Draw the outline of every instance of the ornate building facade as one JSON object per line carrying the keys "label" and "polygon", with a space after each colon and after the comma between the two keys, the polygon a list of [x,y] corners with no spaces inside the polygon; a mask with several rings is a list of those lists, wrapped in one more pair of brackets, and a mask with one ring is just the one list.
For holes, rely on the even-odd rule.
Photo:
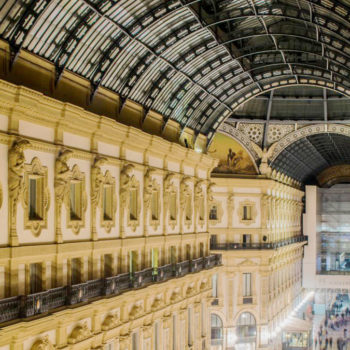
{"label": "ornate building facade", "polygon": [[282,342],[279,326],[291,315],[294,309],[303,300],[302,273],[303,246],[306,242],[305,237],[301,236],[301,217],[303,205],[302,200],[304,193],[298,189],[273,180],[266,179],[213,178],[209,205],[210,213],[211,251],[222,254],[223,266],[213,279],[216,291],[210,309],[213,322],[219,324],[223,331],[217,331],[212,341],[213,349],[279,349]]}
{"label": "ornate building facade", "polygon": [[24,350],[65,348],[88,349],[203,349],[209,346],[208,306],[211,296],[211,281],[221,264],[219,255],[210,255],[208,223],[208,192],[210,172],[217,162],[210,157],[73,106],[47,97],[32,90],[0,81],[0,111],[1,195],[0,220],[2,229],[0,255],[0,350],[20,349]]}

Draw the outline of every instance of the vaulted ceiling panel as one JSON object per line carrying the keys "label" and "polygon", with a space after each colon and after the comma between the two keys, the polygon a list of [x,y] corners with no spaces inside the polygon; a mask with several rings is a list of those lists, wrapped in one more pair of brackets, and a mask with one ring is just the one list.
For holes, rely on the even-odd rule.
{"label": "vaulted ceiling panel", "polygon": [[[6,0],[0,4],[0,37],[11,45],[11,64],[15,63],[17,55],[25,49],[52,62],[56,68],[56,84],[66,69],[91,81],[92,97],[101,85],[144,106],[146,110],[152,109],[164,115],[165,120],[177,120],[183,128],[188,127],[207,135],[209,141],[226,117],[266,119],[263,112],[266,103],[256,103],[257,113],[249,112],[252,106],[242,109],[243,104],[257,95],[269,98],[269,91],[285,86],[299,85],[303,88],[310,85],[325,89],[331,89],[345,96],[350,96],[350,4],[345,0],[332,1],[314,0],[176,0],[170,1],[152,0]],[[301,109],[296,102],[284,104],[276,101],[269,114],[270,119],[297,120],[322,120],[326,123],[337,118],[348,119],[346,100],[338,100],[345,105],[341,107],[332,101],[328,103],[326,111],[324,100],[329,101],[323,95],[319,105],[313,100],[301,113],[289,112],[292,108]]]}

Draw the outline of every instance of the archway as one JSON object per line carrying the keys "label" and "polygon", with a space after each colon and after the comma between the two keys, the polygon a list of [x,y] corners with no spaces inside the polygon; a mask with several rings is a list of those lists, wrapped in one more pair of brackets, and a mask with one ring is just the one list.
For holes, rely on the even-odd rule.
{"label": "archway", "polygon": [[256,350],[256,336],[257,332],[256,325],[256,321],[254,315],[249,312],[243,312],[239,317],[237,322],[236,333],[237,339],[235,349],[238,350]]}
{"label": "archway", "polygon": [[224,341],[223,330],[223,323],[221,319],[218,315],[214,314],[211,314],[211,349],[214,350],[223,350]]}

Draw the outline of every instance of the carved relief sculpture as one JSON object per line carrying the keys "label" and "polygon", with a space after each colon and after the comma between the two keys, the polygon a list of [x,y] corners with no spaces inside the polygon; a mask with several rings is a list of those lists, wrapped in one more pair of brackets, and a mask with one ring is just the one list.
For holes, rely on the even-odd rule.
{"label": "carved relief sculpture", "polygon": [[31,350],[54,350],[55,348],[55,347],[50,341],[48,335],[46,335],[42,338],[41,338],[34,342],[34,343],[31,348]]}
{"label": "carved relief sculpture", "polygon": [[55,221],[56,229],[55,227],[56,237],[56,243],[62,243],[63,241],[61,226],[61,218],[62,204],[67,200],[69,192],[69,182],[71,175],[69,167],[67,164],[68,159],[72,156],[73,152],[70,150],[62,150],[58,156],[55,163],[55,178],[54,182],[55,194]]}
{"label": "carved relief sculpture", "polygon": [[97,240],[96,220],[97,208],[101,201],[103,187],[103,183],[104,179],[101,168],[100,166],[106,163],[107,159],[105,158],[96,157],[93,164],[91,168],[91,217],[92,235],[92,239]]}
{"label": "carved relief sculpture", "polygon": [[[195,223],[197,223],[202,227],[203,227],[205,220],[204,215],[205,217],[205,207],[203,187],[204,181],[201,180],[196,183],[194,190],[194,197]],[[196,224],[195,227],[196,233],[198,229]]]}
{"label": "carved relief sculpture", "polygon": [[180,211],[181,209],[180,215],[181,233],[183,233],[184,226],[185,224],[188,228],[191,226],[192,222],[192,214],[190,218],[187,214],[188,211],[188,213],[192,211],[192,195],[190,187],[191,179],[192,178],[184,176],[180,184]]}
{"label": "carved relief sculpture", "polygon": [[120,324],[120,320],[117,314],[110,314],[108,315],[107,315],[103,323],[102,324],[102,330],[104,331],[109,330],[116,327]]}
{"label": "carved relief sculpture", "polygon": [[[144,176],[144,193],[143,191],[144,199],[144,232],[147,237],[148,233],[148,229],[149,225],[153,227],[155,231],[159,225],[160,221],[160,186],[155,179],[151,177],[155,174],[155,169],[148,168]],[[151,206],[154,199],[157,201],[155,206],[158,213],[152,213]],[[152,198],[152,197],[155,192],[156,198]],[[152,217],[152,215],[153,214],[156,216]]]}
{"label": "carved relief sculpture", "polygon": [[[163,219],[164,229],[164,233],[168,232],[167,231],[167,223],[173,230],[177,224],[177,189],[173,181],[176,177],[174,173],[169,173],[165,176],[163,184],[164,188],[163,197],[163,211],[164,215]],[[171,214],[171,197],[175,198],[175,205],[173,209],[173,217]]]}
{"label": "carved relief sculpture", "polygon": [[233,220],[234,202],[234,193],[230,193],[232,194],[229,194],[227,203],[228,211],[228,228],[233,227]]}
{"label": "carved relief sculpture", "polygon": [[13,142],[12,146],[9,150],[8,157],[8,168],[9,166],[8,175],[9,205],[10,244],[12,246],[18,246],[18,238],[16,226],[16,221],[18,200],[22,198],[24,186],[24,165],[25,161],[24,150],[30,146],[30,142],[26,140],[22,139],[18,139]]}
{"label": "carved relief sculpture", "polygon": [[68,343],[71,344],[75,344],[84,340],[92,336],[92,333],[88,326],[86,321],[81,325],[79,325],[74,328],[72,332],[68,338]]}

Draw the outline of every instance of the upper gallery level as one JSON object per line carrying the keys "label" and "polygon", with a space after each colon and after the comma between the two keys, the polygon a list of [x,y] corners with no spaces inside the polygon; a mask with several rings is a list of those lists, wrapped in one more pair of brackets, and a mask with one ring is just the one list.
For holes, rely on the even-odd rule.
{"label": "upper gallery level", "polygon": [[90,113],[71,105],[54,100],[31,90],[0,81],[0,152],[3,163],[0,173],[2,201],[0,211],[2,230],[0,245],[5,246],[66,242],[198,232],[207,232],[206,197],[209,174],[216,162],[210,157],[150,135],[134,128],[125,126],[113,120]]}
{"label": "upper gallery level", "polygon": [[301,217],[303,209],[302,199],[305,194],[300,190],[271,179],[255,178],[235,178],[231,177],[221,178],[213,178],[209,196],[209,224],[211,237],[211,249],[271,249],[292,243],[305,241],[307,237],[301,236]]}
{"label": "upper gallery level", "polygon": [[[211,157],[121,124],[111,119],[87,112],[80,108],[58,101],[26,88],[13,85],[0,80],[0,157],[2,164],[0,171],[0,224],[2,228],[0,239],[0,298],[36,295],[46,298],[56,288],[60,288],[60,295],[54,297],[61,303],[70,300],[80,301],[108,294],[113,284],[112,294],[122,290],[126,290],[211,268],[220,264],[219,258],[209,254],[208,211],[208,189],[210,172],[217,162]],[[17,299],[18,304],[24,304]]]}

